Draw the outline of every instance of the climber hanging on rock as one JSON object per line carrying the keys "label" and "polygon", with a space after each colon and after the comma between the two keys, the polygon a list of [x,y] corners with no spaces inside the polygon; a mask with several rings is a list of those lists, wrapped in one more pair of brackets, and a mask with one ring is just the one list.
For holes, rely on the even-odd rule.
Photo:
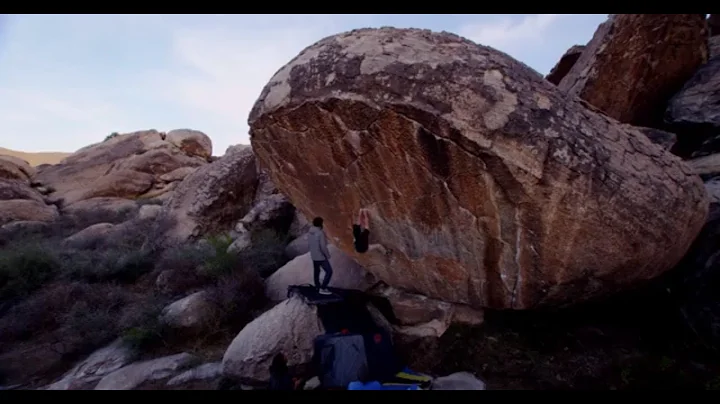
{"label": "climber hanging on rock", "polygon": [[360,253],[364,253],[368,251],[369,247],[369,215],[367,209],[360,209],[358,213],[357,220],[352,227],[354,242],[354,246],[356,251]]}

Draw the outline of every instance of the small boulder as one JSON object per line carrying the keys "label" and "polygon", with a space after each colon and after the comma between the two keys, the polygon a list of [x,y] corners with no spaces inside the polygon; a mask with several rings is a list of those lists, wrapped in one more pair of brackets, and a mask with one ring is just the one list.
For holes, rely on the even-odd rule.
{"label": "small boulder", "polygon": [[709,197],[711,204],[716,204],[720,203],[720,177],[716,177],[709,180],[705,183],[705,187]]}
{"label": "small boulder", "polygon": [[[313,284],[313,263],[309,252],[293,259],[275,272],[266,281],[266,294],[269,299],[276,301],[284,300],[287,296],[287,289],[289,285]],[[331,244],[328,248],[331,255],[330,263],[333,269],[333,275],[329,286],[346,289],[354,289],[364,291],[376,284],[374,277],[370,274],[349,256]]]}
{"label": "small boulder", "polygon": [[199,291],[172,303],[165,308],[161,315],[161,321],[171,327],[181,329],[199,330],[211,324],[218,309],[209,299],[206,291]]}
{"label": "small boulder", "polygon": [[434,379],[431,386],[430,390],[486,390],[486,386],[485,383],[477,378],[472,374],[468,372],[459,372]]}
{"label": "small boulder", "polygon": [[652,128],[640,127],[635,128],[643,133],[652,143],[656,144],[661,147],[665,150],[670,150],[675,144],[677,140],[677,136],[673,133],[657,129]]}
{"label": "small boulder", "polygon": [[58,212],[56,207],[52,205],[46,205],[45,203],[34,200],[18,199],[13,200],[5,200],[0,203],[0,226],[15,221],[35,221],[48,222],[58,218]]}
{"label": "small boulder", "polygon": [[170,296],[175,296],[193,289],[202,284],[202,281],[199,275],[193,271],[180,271],[173,269],[165,269],[157,276],[155,284],[157,290],[161,293]]}
{"label": "small boulder", "polygon": [[238,253],[246,250],[252,247],[252,232],[246,231],[237,236],[230,246],[228,247],[227,251],[229,252]]}
{"label": "small boulder", "polygon": [[66,245],[79,248],[85,248],[91,244],[99,242],[103,240],[105,236],[107,236],[116,225],[109,223],[97,223],[86,228],[66,238],[64,242]]}
{"label": "small boulder", "polygon": [[134,171],[147,173],[159,177],[182,168],[195,168],[207,163],[204,159],[194,156],[190,156],[185,154],[180,150],[167,144],[165,147],[160,147],[141,154],[131,156],[113,166],[112,171]]}
{"label": "small boulder", "polygon": [[[145,173],[131,170],[117,170],[98,178],[91,184],[89,188],[75,194],[70,194],[78,200],[100,197],[109,197],[134,198],[145,193],[152,188],[154,182],[154,178],[152,174]],[[72,197],[68,196],[68,202],[74,201]]]}
{"label": "small boulder", "polygon": [[174,377],[167,382],[167,386],[174,386],[198,380],[205,380],[217,378],[222,375],[222,362],[214,362],[212,363],[207,363],[188,370]]}
{"label": "small boulder", "polygon": [[289,229],[294,219],[295,209],[286,197],[281,194],[273,194],[256,201],[250,210],[236,225],[234,230],[239,233],[250,231],[261,228],[272,228],[282,231]]}
{"label": "small boulder", "polygon": [[144,205],[140,207],[138,214],[138,218],[142,220],[143,219],[150,219],[154,218],[158,216],[162,210],[162,206],[158,205],[153,205],[147,204],[149,205]]}
{"label": "small boulder", "polygon": [[38,202],[43,202],[42,194],[29,186],[26,181],[15,179],[6,179],[0,178],[0,201],[19,199],[34,200]]}
{"label": "small boulder", "polygon": [[325,332],[321,322],[317,315],[317,308],[306,304],[300,297],[294,297],[280,303],[245,326],[231,343],[223,357],[223,372],[225,376],[241,380],[248,380],[264,382],[270,379],[269,366],[274,356],[279,353],[283,353],[286,357],[290,366],[310,363],[313,355],[313,343],[315,338]]}
{"label": "small boulder", "polygon": [[690,131],[689,135],[702,136],[708,133],[716,134],[720,132],[720,92],[720,57],[716,57],[698,69],[692,77],[670,101],[667,107],[665,119],[670,123],[682,127],[686,131]]}
{"label": "small boulder", "polygon": [[188,353],[182,353],[174,355],[136,363],[126,366],[103,377],[95,388],[95,390],[130,390],[140,385],[145,382],[165,379],[173,376],[180,372],[193,366],[198,363],[198,358]]}
{"label": "small boulder", "polygon": [[72,390],[88,388],[105,376],[121,368],[132,361],[136,353],[119,339],[109,345],[94,352],[84,360],[79,363],[59,380],[46,387],[49,390]]}
{"label": "small boulder", "polygon": [[484,320],[484,313],[480,310],[474,309],[466,305],[449,303],[437,300],[420,295],[407,292],[382,284],[377,284],[369,293],[382,297],[388,300],[399,323],[395,330],[400,333],[414,337],[441,337],[452,323],[461,323],[471,325],[480,325]]}
{"label": "small boulder", "polygon": [[718,35],[710,38],[708,44],[709,56],[711,59],[720,56],[720,35]]}
{"label": "small boulder", "polygon": [[207,135],[199,131],[187,129],[178,129],[168,132],[165,137],[165,140],[171,143],[179,148],[188,155],[201,157],[207,159],[212,155],[212,141]]}
{"label": "small boulder", "polygon": [[198,168],[195,167],[181,167],[159,177],[162,182],[168,182],[182,181],[186,177],[192,173]]}
{"label": "small boulder", "polygon": [[699,175],[705,178],[711,178],[720,175],[720,154],[712,154],[692,159],[687,162],[692,168],[694,173]]}
{"label": "small boulder", "polygon": [[21,180],[30,184],[36,173],[34,169],[24,160],[12,156],[4,155],[0,155],[0,178]]}
{"label": "small boulder", "polygon": [[306,232],[305,234],[300,236],[296,238],[287,245],[285,249],[285,253],[288,258],[292,259],[307,253],[309,252],[308,236]]}
{"label": "small boulder", "polygon": [[94,212],[103,211],[109,211],[115,214],[120,214],[124,213],[130,215],[134,214],[138,207],[135,201],[123,198],[109,197],[99,197],[97,198],[92,198],[76,202],[63,207],[63,213],[70,213],[70,214],[82,211],[90,211]]}

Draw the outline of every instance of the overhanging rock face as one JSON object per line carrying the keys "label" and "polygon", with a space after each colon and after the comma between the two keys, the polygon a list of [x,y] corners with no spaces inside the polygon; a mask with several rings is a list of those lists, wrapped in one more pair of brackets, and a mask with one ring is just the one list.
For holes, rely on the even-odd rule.
{"label": "overhanging rock face", "polygon": [[[651,278],[672,267],[681,258],[706,219],[708,203],[702,183],[683,162],[652,143],[636,129],[585,108],[576,98],[568,98],[533,70],[502,53],[448,33],[384,28],[356,30],[324,39],[306,49],[276,73],[264,89],[249,117],[253,150],[278,187],[306,217],[323,216],[327,233],[334,243],[389,285],[445,301],[483,307],[523,309],[543,305],[571,303],[615,291],[638,280]],[[365,254],[354,253],[350,230],[353,217],[361,206],[370,210],[373,249]]]}

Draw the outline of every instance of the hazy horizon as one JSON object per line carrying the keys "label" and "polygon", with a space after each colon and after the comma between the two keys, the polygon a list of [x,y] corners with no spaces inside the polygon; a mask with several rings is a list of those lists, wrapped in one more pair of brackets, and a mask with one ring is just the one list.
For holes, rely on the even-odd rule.
{"label": "hazy horizon", "polygon": [[275,72],[306,47],[326,36],[358,28],[387,26],[421,28],[455,33],[505,52],[543,74],[547,74],[566,50],[575,44],[586,44],[608,14],[569,14],[457,15],[5,15],[0,16],[0,118],[5,124],[1,147],[27,152],[72,152],[89,144],[101,141],[112,132],[122,133],[148,129],[164,131],[185,128],[200,130],[212,137],[214,155],[222,155],[228,146],[241,143],[249,144],[247,116],[260,91]]}

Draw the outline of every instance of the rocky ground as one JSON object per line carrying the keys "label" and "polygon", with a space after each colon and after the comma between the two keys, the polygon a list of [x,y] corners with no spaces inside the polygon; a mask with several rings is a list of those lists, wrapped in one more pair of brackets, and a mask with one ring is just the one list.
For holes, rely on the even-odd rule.
{"label": "rocky ground", "polygon": [[[285,294],[288,285],[312,282],[307,246],[307,217],[324,216],[335,270],[334,286],[360,290],[391,304],[392,317],[376,306],[368,306],[377,323],[391,331],[399,353],[414,369],[438,376],[468,371],[484,381],[488,389],[720,389],[720,314],[718,256],[720,237],[720,47],[717,15],[612,15],[588,44],[571,47],[546,79],[507,55],[450,34],[416,30],[368,29],[339,34],[311,45],[270,80],[249,116],[252,146],[235,145],[216,158],[208,135],[191,129],[113,134],[54,163],[33,166],[16,156],[0,155],[0,389],[260,389],[268,379],[269,359],[281,351],[299,371],[310,361],[313,338],[324,331],[315,308]],[[361,207],[371,211],[371,251],[355,254],[349,231],[353,214]]]}

